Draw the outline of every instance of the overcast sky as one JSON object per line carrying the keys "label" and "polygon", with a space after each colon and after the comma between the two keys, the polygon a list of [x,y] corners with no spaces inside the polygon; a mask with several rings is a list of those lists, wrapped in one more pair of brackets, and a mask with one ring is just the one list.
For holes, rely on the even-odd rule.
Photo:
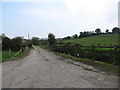
{"label": "overcast sky", "polygon": [[58,38],[64,37],[70,35],[70,36],[74,34],[79,34],[79,32],[84,31],[93,31],[97,28],[99,28],[103,31],[101,32],[105,32],[106,29],[109,29],[111,31],[113,27],[117,27],[118,25],[118,1],[120,0],[22,0],[2,0],[2,2],[0,4],[0,25],[2,26],[1,31],[2,29],[1,33],[5,33],[8,37],[12,38],[16,36],[22,36],[26,39],[29,33],[30,37],[31,37],[35,36],[41,38],[47,38],[48,33],[53,33]]}

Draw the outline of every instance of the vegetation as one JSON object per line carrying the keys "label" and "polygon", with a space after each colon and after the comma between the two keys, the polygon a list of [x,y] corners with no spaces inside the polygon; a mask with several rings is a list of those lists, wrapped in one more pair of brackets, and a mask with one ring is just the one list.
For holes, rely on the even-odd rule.
{"label": "vegetation", "polygon": [[98,28],[94,31],[98,34],[102,33],[100,32],[102,31]]}
{"label": "vegetation", "polygon": [[51,45],[56,44],[56,40],[54,34],[50,33],[49,35],[48,33],[48,39],[49,45]]}
{"label": "vegetation", "polygon": [[39,47],[43,48],[44,49],[48,49],[48,45],[40,45]]}
{"label": "vegetation", "polygon": [[22,37],[16,37],[12,39],[9,38],[5,36],[3,37],[2,38],[2,50],[4,51],[8,51],[10,49],[13,51],[17,51],[21,49],[22,45]]}
{"label": "vegetation", "polygon": [[[1,52],[0,52],[2,55],[1,56],[3,57],[0,57],[2,60],[2,62],[7,61],[13,59],[10,57],[10,53],[7,51],[3,51]],[[15,56],[15,59],[21,58],[27,55],[27,53],[25,52],[20,52],[19,54]],[[15,55],[17,52],[11,52],[11,56]]]}
{"label": "vegetation", "polygon": [[[86,64],[91,65],[94,67],[99,69],[105,71],[112,73],[116,73],[117,75],[117,72],[120,76],[120,70],[117,68],[119,67],[111,64],[110,64],[102,62],[97,62],[99,61],[94,62],[92,59],[82,58],[75,57],[68,54],[68,55],[64,53],[56,53],[56,54],[65,58],[69,58],[76,61],[79,61]],[[83,68],[83,69],[92,71],[94,70],[84,67]],[[74,64],[73,62],[69,62],[67,63]],[[81,65],[76,65],[79,66]],[[95,72],[96,72],[96,71],[95,70]]]}
{"label": "vegetation", "polygon": [[119,33],[120,35],[120,28],[116,27],[115,26],[112,30],[113,33],[116,34],[114,33]]}
{"label": "vegetation", "polygon": [[39,45],[39,38],[37,37],[32,37],[32,44],[35,45]]}
{"label": "vegetation", "polygon": [[[112,32],[110,32],[107,28],[105,32],[105,33],[100,31],[102,30],[99,28],[98,28],[94,31],[88,31],[80,32],[80,35],[74,34],[76,35],[64,37],[63,40],[66,40],[78,38],[82,38],[86,37],[99,35],[106,34],[120,34],[120,28],[116,27],[115,26],[112,30]],[[94,32],[95,32],[95,33],[94,34]]]}
{"label": "vegetation", "polygon": [[98,45],[105,46],[111,46],[118,45],[118,35],[120,34],[102,34],[104,35],[100,35],[88,37],[75,39],[65,40],[62,42],[68,43],[69,42],[76,43],[80,44],[84,46],[89,46],[93,45],[98,46]]}
{"label": "vegetation", "polygon": [[[16,37],[12,39],[11,39],[8,37],[4,35],[0,36],[2,37],[2,50],[0,52],[1,56],[0,57],[3,62],[9,60],[13,59],[14,58],[10,58],[17,53],[17,52],[21,50],[22,51],[15,56],[16,59],[22,57],[26,56],[27,55],[27,51],[30,50],[26,48],[27,45],[30,49],[32,46],[32,44],[30,40],[26,40],[21,37]],[[11,51],[11,55],[10,53]]]}
{"label": "vegetation", "polygon": [[13,51],[19,51],[21,49],[22,45],[22,39],[24,38],[20,37],[17,37],[12,39],[10,44],[7,44],[11,46],[10,49]]}

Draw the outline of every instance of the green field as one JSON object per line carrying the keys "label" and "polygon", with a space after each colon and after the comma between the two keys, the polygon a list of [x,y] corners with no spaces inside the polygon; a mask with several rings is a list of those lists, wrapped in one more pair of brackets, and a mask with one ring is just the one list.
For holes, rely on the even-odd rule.
{"label": "green field", "polygon": [[[93,45],[98,46],[98,42],[101,46],[109,46],[114,45],[118,45],[118,34],[105,34],[101,35],[93,36],[82,38],[75,39],[67,40],[62,41],[66,43],[69,42],[78,43],[84,46],[89,46]],[[120,34],[119,33],[119,35],[120,35]]]}
{"label": "green field", "polygon": [[[4,51],[0,52],[0,61],[4,61],[2,62],[9,60],[11,60],[10,55],[11,54],[7,51]],[[15,58],[17,59],[21,57],[23,57],[27,55],[28,54],[24,52],[20,52]],[[16,54],[18,52],[12,52],[11,55],[12,56]]]}

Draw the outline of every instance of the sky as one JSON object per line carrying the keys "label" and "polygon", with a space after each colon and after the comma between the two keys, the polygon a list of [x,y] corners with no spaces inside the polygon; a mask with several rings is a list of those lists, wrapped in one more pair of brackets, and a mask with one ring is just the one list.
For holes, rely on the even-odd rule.
{"label": "sky", "polygon": [[56,37],[57,38],[62,38],[66,36],[71,36],[75,34],[78,34],[79,36],[79,32],[88,31],[95,31],[95,29],[100,28],[102,32],[105,32],[106,29],[109,29],[111,31],[113,27],[118,27],[118,1],[120,0],[22,0],[1,0],[0,5],[0,24],[1,26],[0,31],[1,33],[5,33],[5,35],[11,38],[13,38],[17,36],[21,36],[27,39],[28,33],[31,39],[31,37],[47,38],[49,33],[53,33]]}

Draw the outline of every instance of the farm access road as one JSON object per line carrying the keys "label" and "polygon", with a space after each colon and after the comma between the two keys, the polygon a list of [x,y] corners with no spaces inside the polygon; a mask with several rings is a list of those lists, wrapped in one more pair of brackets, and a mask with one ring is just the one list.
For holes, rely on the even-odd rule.
{"label": "farm access road", "polygon": [[[109,75],[104,72],[99,71],[99,73],[87,70],[79,66],[78,66],[65,62],[71,60],[69,59],[65,59],[61,57],[56,55],[52,52],[42,49],[37,46],[34,46],[34,50],[31,50],[30,54],[24,58],[22,59],[2,63],[2,87],[5,88],[117,88],[118,86],[118,77],[115,75]],[[80,65],[82,65],[88,68],[93,67],[91,66],[80,63]]]}

